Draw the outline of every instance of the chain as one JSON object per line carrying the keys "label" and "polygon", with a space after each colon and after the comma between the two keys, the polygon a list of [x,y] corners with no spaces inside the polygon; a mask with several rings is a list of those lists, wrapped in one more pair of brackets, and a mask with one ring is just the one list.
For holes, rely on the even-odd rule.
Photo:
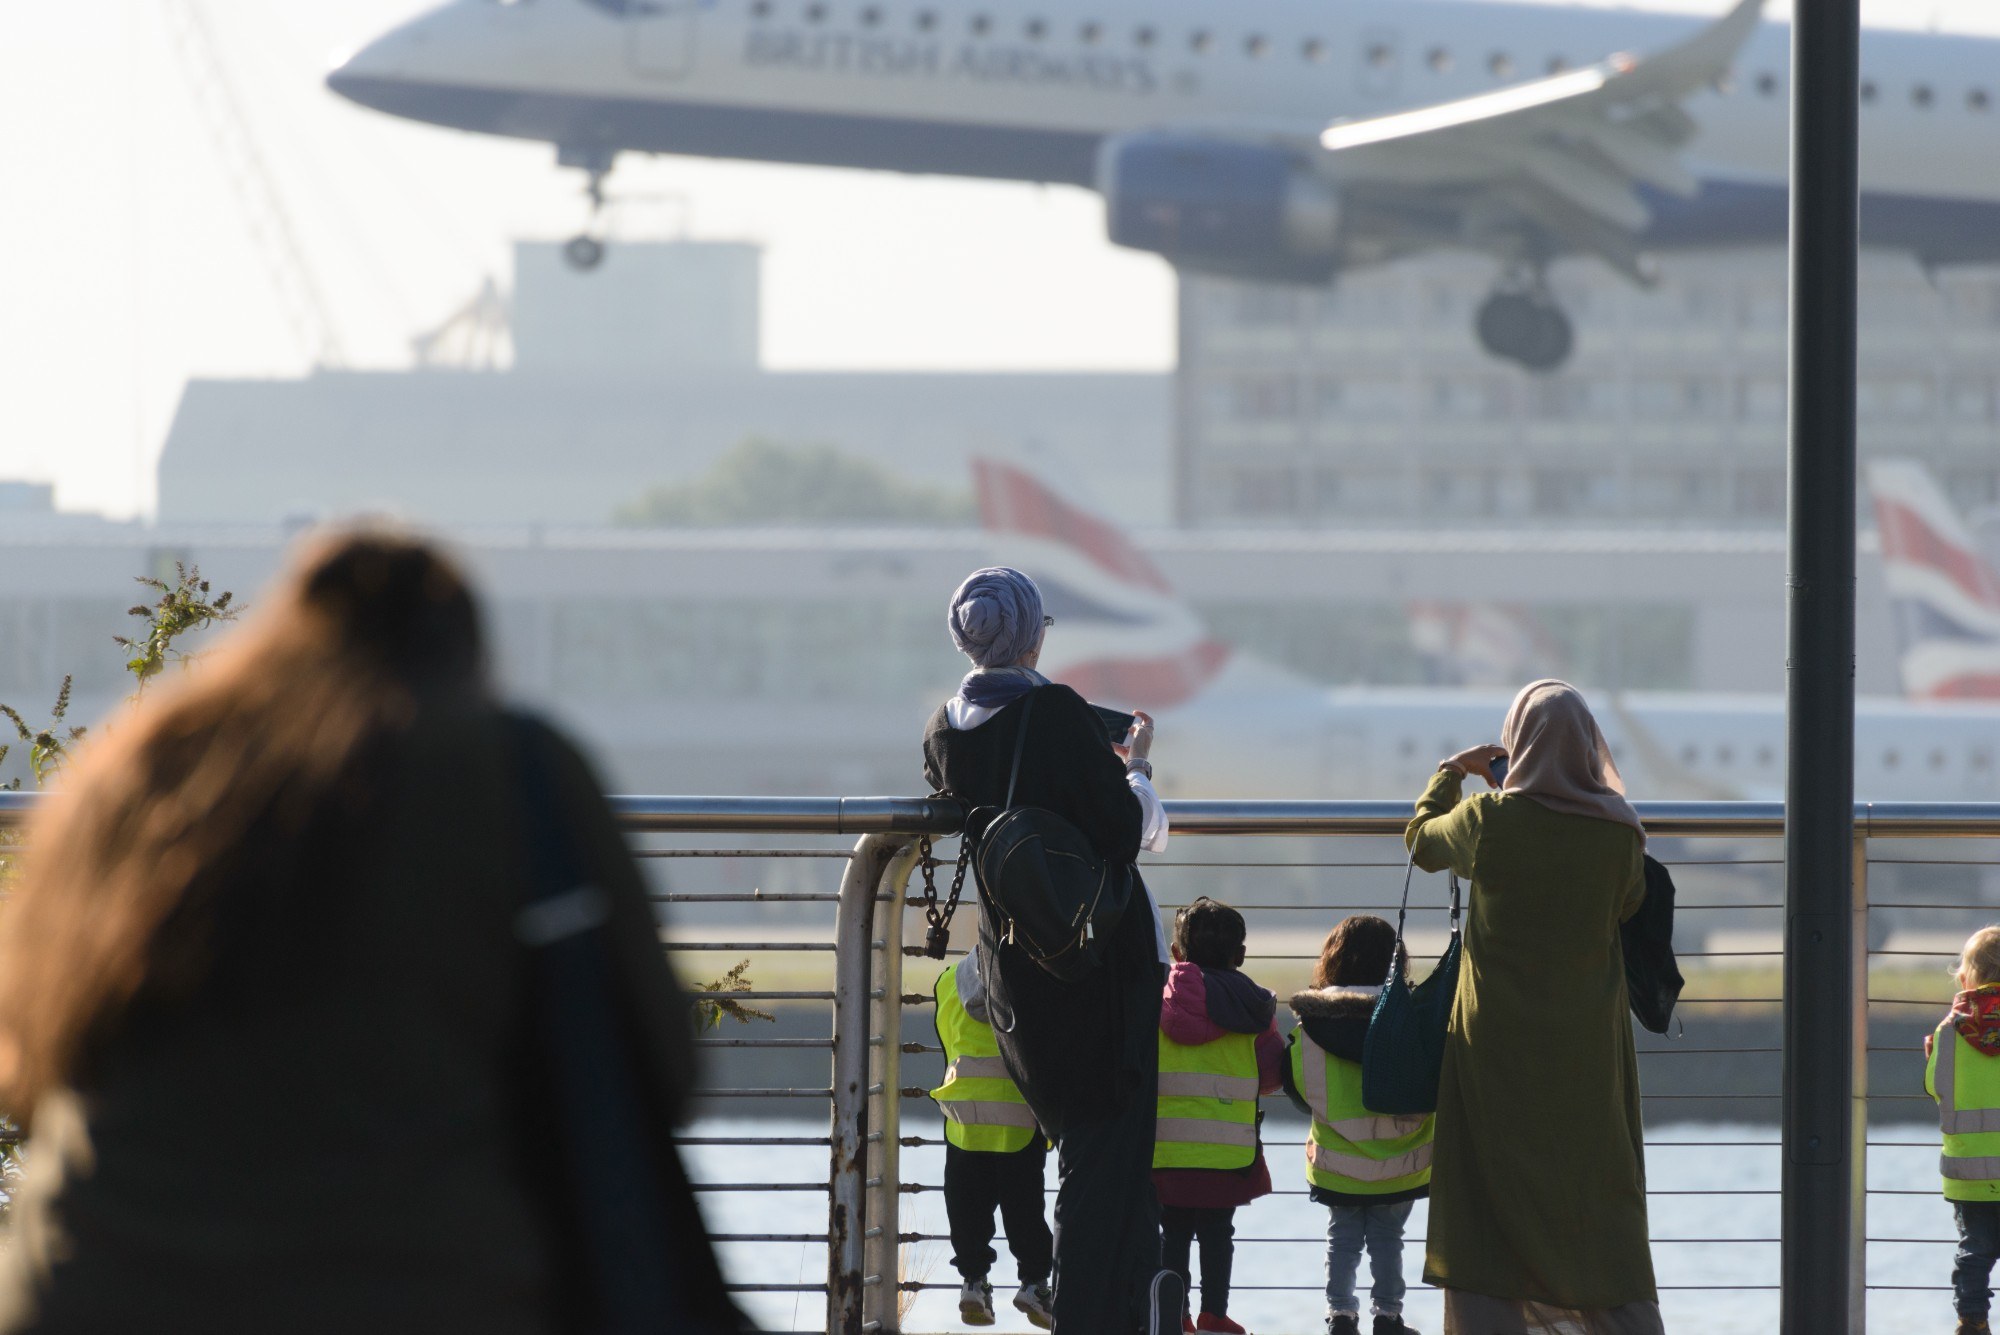
{"label": "chain", "polygon": [[946,956],[951,921],[960,903],[970,855],[971,838],[967,835],[961,837],[961,846],[948,896],[943,905],[939,906],[935,872],[937,864],[932,855],[932,841],[927,835],[921,840],[920,849],[924,886],[923,903],[927,924],[925,954],[929,958],[943,960]]}

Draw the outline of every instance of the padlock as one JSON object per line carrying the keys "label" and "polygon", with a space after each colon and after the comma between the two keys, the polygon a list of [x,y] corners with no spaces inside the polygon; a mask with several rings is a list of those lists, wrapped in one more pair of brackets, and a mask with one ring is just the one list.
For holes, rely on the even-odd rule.
{"label": "padlock", "polygon": [[940,922],[929,926],[926,935],[924,952],[927,957],[938,960],[946,958],[949,941],[949,928]]}

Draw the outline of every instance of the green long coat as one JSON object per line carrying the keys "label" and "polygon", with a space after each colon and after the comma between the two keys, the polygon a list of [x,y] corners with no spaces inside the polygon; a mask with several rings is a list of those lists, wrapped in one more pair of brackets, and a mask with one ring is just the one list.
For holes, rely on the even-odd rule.
{"label": "green long coat", "polygon": [[1644,900],[1643,844],[1636,831],[1622,824],[1552,811],[1522,793],[1490,793],[1461,801],[1461,775],[1440,770],[1421,800],[1405,837],[1418,866],[1430,872],[1450,868],[1471,883],[1464,952],[1440,1086],[1425,1279],[1450,1289],[1587,1311],[1657,1299],[1649,1247],[1639,1083],[1618,927]]}

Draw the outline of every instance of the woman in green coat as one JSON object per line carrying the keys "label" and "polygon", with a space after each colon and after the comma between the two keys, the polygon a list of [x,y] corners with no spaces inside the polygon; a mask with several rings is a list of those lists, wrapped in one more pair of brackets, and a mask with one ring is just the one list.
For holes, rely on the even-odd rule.
{"label": "woman in green coat", "polygon": [[[1618,928],[1642,903],[1644,834],[1595,719],[1575,688],[1555,680],[1525,687],[1508,712],[1501,747],[1477,746],[1444,762],[1420,801],[1405,837],[1416,864],[1429,872],[1449,868],[1472,883],[1466,937],[1440,1088],[1425,1278],[1446,1291],[1446,1335],[1658,1335],[1663,1331],[1649,1247],[1639,1083]],[[1500,790],[1461,799],[1468,772]],[[1491,766],[1505,755],[1504,784],[1494,784]]]}

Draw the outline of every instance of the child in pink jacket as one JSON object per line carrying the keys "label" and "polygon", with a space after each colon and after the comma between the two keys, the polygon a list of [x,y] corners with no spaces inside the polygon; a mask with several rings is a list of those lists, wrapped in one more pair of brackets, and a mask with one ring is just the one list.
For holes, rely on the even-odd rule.
{"label": "child in pink jacket", "polygon": [[[1204,896],[1177,912],[1172,943],[1173,962],[1166,984],[1161,1015],[1161,1035],[1174,1043],[1193,1048],[1233,1035],[1254,1035],[1260,1095],[1281,1090],[1286,1049],[1276,1027],[1276,997],[1239,971],[1245,959],[1246,924],[1240,912]],[[1242,1333],[1245,1329],[1227,1316],[1233,1249],[1233,1216],[1237,1208],[1273,1190],[1260,1142],[1253,1162],[1243,1169],[1155,1168],[1154,1178],[1161,1209],[1164,1266],[1190,1280],[1192,1243],[1199,1241],[1201,1268],[1201,1309],[1198,1321],[1184,1316],[1184,1331]]]}

